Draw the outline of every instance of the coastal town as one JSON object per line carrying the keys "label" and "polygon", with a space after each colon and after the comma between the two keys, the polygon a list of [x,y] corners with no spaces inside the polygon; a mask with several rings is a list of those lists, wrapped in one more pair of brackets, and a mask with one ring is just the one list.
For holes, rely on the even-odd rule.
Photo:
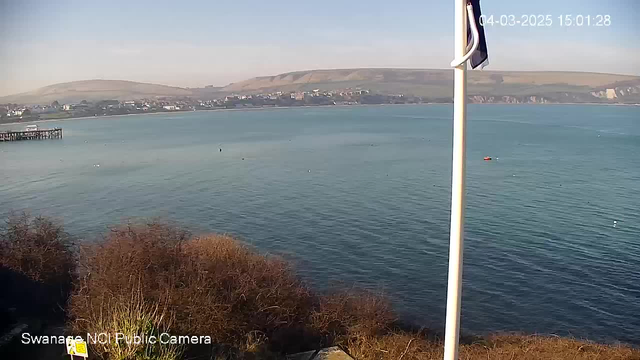
{"label": "coastal town", "polygon": [[[349,89],[324,91],[320,90],[286,92],[280,91],[252,94],[234,94],[217,97],[213,96],[203,98],[187,97],[165,97],[125,100],[108,100],[90,101],[84,100],[77,102],[62,103],[55,101],[49,104],[28,105],[14,103],[0,104],[0,123],[26,122],[40,120],[50,120],[70,118],[152,113],[225,109],[245,109],[283,107],[372,105],[391,104],[427,104],[452,103],[452,97],[423,97],[404,94],[382,94],[369,89]],[[496,97],[468,96],[471,103],[545,103],[553,101],[540,96],[500,96]]]}
{"label": "coastal town", "polygon": [[288,92],[281,91],[246,95],[234,94],[217,98],[205,99],[198,99],[190,97],[160,97],[151,99],[83,101],[75,103],[61,103],[55,100],[50,104],[27,105],[21,104],[0,104],[0,118],[2,123],[55,119],[149,113],[205,110],[226,109],[243,109],[277,107],[319,106],[382,104],[412,104],[430,102],[450,102],[450,99],[429,99],[401,94],[388,95],[378,94],[366,89],[354,89],[323,91],[317,89],[312,91]]}
{"label": "coastal town", "polygon": [[[338,90],[278,91],[255,93],[237,93],[225,94],[213,92],[205,92],[195,96],[159,96],[147,98],[87,100],[64,102],[55,100],[51,103],[41,104],[0,103],[0,124],[43,120],[135,114],[204,110],[315,106],[340,106],[396,104],[433,104],[452,103],[452,96],[416,96],[411,94],[382,92],[370,89],[358,88],[347,88]],[[468,103],[537,104],[560,103],[617,103],[627,95],[636,96],[640,91],[639,85],[595,91],[585,94],[559,92],[531,95],[468,95]],[[626,100],[622,102],[634,104],[634,98],[630,101]]]}

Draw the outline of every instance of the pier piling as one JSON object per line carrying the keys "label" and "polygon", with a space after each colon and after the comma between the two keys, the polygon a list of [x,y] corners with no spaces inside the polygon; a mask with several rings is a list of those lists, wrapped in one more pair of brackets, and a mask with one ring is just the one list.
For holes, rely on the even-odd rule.
{"label": "pier piling", "polygon": [[31,140],[54,139],[59,139],[63,138],[63,132],[62,128],[55,128],[53,129],[32,130],[28,131],[14,131],[0,132],[0,141],[14,141]]}

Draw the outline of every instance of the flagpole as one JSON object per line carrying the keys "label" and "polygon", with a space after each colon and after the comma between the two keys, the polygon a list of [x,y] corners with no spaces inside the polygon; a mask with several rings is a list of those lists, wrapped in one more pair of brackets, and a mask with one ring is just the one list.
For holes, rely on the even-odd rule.
{"label": "flagpole", "polygon": [[[453,143],[452,178],[450,237],[448,282],[444,355],[444,360],[458,360],[460,320],[463,259],[464,211],[465,166],[466,140],[466,70],[467,66],[465,61],[454,68],[454,120]],[[454,53],[456,59],[462,58],[465,54],[467,46],[467,14],[466,10],[467,0],[455,0],[455,8]]]}

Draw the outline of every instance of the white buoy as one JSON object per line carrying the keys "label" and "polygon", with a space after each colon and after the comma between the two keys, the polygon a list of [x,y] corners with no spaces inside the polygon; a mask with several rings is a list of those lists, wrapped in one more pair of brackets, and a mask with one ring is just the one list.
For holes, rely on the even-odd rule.
{"label": "white buoy", "polygon": [[309,168],[308,172],[310,173],[311,171]]}
{"label": "white buoy", "polygon": [[616,227],[617,226],[617,222],[615,219],[613,222],[613,227]]}

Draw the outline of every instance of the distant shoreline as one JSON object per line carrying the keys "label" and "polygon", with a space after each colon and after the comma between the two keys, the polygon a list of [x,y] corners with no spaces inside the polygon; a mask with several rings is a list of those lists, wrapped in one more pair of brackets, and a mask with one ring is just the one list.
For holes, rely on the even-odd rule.
{"label": "distant shoreline", "polygon": [[[55,122],[74,120],[110,118],[133,116],[147,116],[151,115],[191,113],[198,112],[223,111],[256,111],[282,109],[307,108],[352,107],[392,106],[408,106],[431,105],[453,105],[453,103],[417,103],[415,104],[376,104],[336,105],[295,106],[260,107],[240,108],[222,108],[181,111],[153,112],[145,113],[123,114],[96,116],[90,116],[74,117],[55,119],[46,119],[21,122],[1,123],[0,126],[20,125],[25,124]],[[468,105],[535,105],[586,105],[609,106],[617,106],[640,107],[640,104],[606,103],[468,103]]]}
{"label": "distant shoreline", "polygon": [[[248,111],[257,110],[280,109],[299,108],[303,108],[303,106],[291,107],[267,107],[245,108],[234,108],[226,109],[228,108],[209,109],[182,111],[151,112],[145,113],[122,114],[95,116],[90,116],[74,117],[55,119],[48,119],[29,121],[22,122],[2,123],[0,126],[9,125],[17,125],[35,123],[40,123],[64,121],[90,119],[97,119],[132,116],[140,116],[177,114],[201,112],[218,111]],[[352,105],[334,105],[337,106],[354,106]]]}

